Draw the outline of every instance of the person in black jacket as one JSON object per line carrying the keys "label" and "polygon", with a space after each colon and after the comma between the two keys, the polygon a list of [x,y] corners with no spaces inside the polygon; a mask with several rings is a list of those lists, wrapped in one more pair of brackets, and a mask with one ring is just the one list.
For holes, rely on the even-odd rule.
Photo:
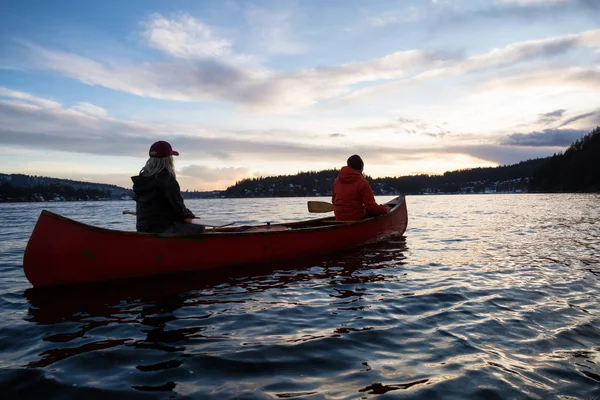
{"label": "person in black jacket", "polygon": [[156,233],[200,233],[205,231],[205,226],[185,222],[189,219],[196,217],[185,205],[180,192],[180,187],[176,179],[173,156],[179,156],[178,152],[174,151],[169,143],[164,141],[158,141],[151,146],[149,152],[150,157],[138,175],[132,177],[137,219],[136,228],[137,232]]}

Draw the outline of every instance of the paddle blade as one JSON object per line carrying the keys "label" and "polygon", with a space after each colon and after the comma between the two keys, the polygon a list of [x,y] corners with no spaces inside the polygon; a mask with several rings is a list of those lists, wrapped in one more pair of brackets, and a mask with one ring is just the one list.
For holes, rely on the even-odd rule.
{"label": "paddle blade", "polygon": [[327,202],[317,201],[308,201],[307,203],[309,212],[316,213],[323,213],[330,212],[334,211],[334,207],[333,204]]}

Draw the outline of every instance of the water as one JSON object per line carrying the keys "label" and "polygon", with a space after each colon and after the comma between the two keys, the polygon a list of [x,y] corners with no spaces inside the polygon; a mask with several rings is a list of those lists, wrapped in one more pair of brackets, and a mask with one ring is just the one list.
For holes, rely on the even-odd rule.
{"label": "water", "polygon": [[[405,237],[316,260],[297,261],[250,271],[240,269],[179,275],[81,287],[33,290],[22,273],[22,256],[29,235],[42,207],[97,226],[134,230],[134,217],[120,214],[134,205],[130,202],[0,204],[0,386],[4,398],[215,398],[265,399],[476,398],[592,399],[600,396],[600,196],[596,195],[522,195],[408,196],[409,225]],[[289,221],[310,217],[304,199],[280,199],[187,200],[188,207],[208,218],[231,220],[240,224]]]}

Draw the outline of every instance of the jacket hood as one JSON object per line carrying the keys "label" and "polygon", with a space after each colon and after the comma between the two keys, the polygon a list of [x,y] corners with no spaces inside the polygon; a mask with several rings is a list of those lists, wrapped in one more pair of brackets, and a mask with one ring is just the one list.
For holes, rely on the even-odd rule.
{"label": "jacket hood", "polygon": [[348,166],[343,166],[345,167],[342,167],[338,175],[338,179],[343,183],[352,183],[364,178],[361,172],[352,168]]}
{"label": "jacket hood", "polygon": [[147,176],[139,175],[131,177],[133,184],[133,188],[134,193],[139,194],[151,191],[153,191],[157,184],[156,176]]}
{"label": "jacket hood", "polygon": [[164,170],[154,175],[149,176],[141,174],[137,176],[132,176],[131,178],[133,182],[133,190],[135,194],[140,195],[149,194],[155,191],[161,183],[171,178],[167,171]]}

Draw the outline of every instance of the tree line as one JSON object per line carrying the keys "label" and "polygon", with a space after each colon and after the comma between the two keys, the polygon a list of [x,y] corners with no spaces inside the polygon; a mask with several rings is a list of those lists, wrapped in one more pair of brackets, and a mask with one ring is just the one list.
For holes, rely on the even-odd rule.
{"label": "tree line", "polygon": [[[517,164],[494,167],[466,169],[447,172],[441,175],[430,175],[426,174],[396,177],[373,178],[369,176],[365,177],[373,189],[375,195],[454,193],[471,193],[517,191],[542,192],[600,192],[600,126],[569,146],[564,153],[560,152],[548,157],[523,161]],[[120,198],[133,195],[132,191],[118,186],[53,178],[31,176],[20,174],[0,174],[0,201],[92,200]],[[327,196],[331,195],[331,187],[339,172],[336,168],[327,170],[302,172],[296,174],[242,179],[223,191],[199,192],[182,192],[183,198],[248,197],[264,197]]]}
{"label": "tree line", "polygon": [[600,191],[600,127],[596,127],[593,131],[583,137],[575,142],[563,153],[557,153],[550,157],[548,161],[538,168],[533,175],[530,186],[531,191],[552,192],[596,192]]}
{"label": "tree line", "polygon": [[126,198],[132,195],[133,191],[115,185],[78,181],[66,179],[37,176],[33,176],[22,174],[4,174],[0,173],[0,202],[7,202],[53,201],[74,200],[106,200]]}
{"label": "tree line", "polygon": [[[473,193],[510,191],[531,192],[593,192],[600,191],[600,127],[595,129],[574,143],[563,153],[557,153],[550,157],[531,159],[510,165],[449,171],[441,175],[424,174],[398,177],[373,178],[367,175],[365,177],[373,189],[375,195],[442,193]],[[303,196],[327,196],[331,194],[331,187],[339,171],[335,169],[304,172],[293,175],[249,178],[238,181],[221,193],[225,197],[280,197]]]}
{"label": "tree line", "polygon": [[20,202],[43,201],[62,201],[85,200],[107,200],[111,199],[111,195],[110,191],[91,188],[76,188],[69,185],[52,184],[46,185],[39,185],[27,187],[13,186],[10,182],[5,181],[0,184],[0,202]]}
{"label": "tree line", "polygon": [[[537,168],[545,163],[548,158],[537,159],[524,161],[514,165],[460,170],[447,172],[442,175],[433,175],[425,174],[396,177],[372,178],[366,174],[365,179],[370,183],[375,195],[392,195],[400,193],[408,194],[441,193],[481,193],[493,187],[495,191],[512,190],[527,190],[529,179]],[[331,187],[339,172],[336,168],[330,170],[303,172],[293,175],[284,175],[244,179],[227,188],[223,193],[224,197],[280,197],[303,196],[326,196],[331,195]]]}

